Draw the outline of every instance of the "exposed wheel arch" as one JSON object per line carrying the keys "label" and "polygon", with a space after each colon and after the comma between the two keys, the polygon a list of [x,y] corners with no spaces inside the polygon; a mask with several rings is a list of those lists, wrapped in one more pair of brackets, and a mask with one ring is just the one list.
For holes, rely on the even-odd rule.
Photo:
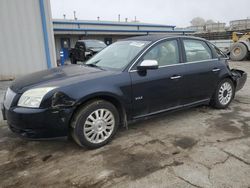
{"label": "exposed wheel arch", "polygon": [[[230,104],[233,99],[235,95],[235,87],[233,82],[231,78],[228,77],[224,77],[226,78],[221,79],[220,83],[219,83],[217,88],[213,96],[211,102],[210,100],[210,105],[218,109],[223,109],[227,108],[229,104]],[[224,93],[225,91],[226,93]],[[225,94],[225,96],[223,95]]]}
{"label": "exposed wheel arch", "polygon": [[74,116],[83,106],[96,100],[104,100],[109,102],[113,104],[117,109],[119,114],[120,120],[120,125],[123,125],[127,127],[127,114],[124,106],[121,101],[120,101],[116,98],[114,96],[106,95],[95,95],[97,96],[88,97],[84,100],[83,100],[77,104],[76,108],[75,108],[73,113],[70,119],[70,123],[71,122]]}
{"label": "exposed wheel arch", "polygon": [[[222,76],[220,80],[218,81],[217,86],[222,80],[226,79],[230,79],[232,82],[235,88],[236,88],[237,84],[236,80],[233,79],[232,76],[231,76],[227,74],[227,75]],[[215,88],[213,93],[210,98],[210,103],[213,101],[214,95],[216,91],[216,88]]]}
{"label": "exposed wheel arch", "polygon": [[79,146],[83,147],[84,146],[88,148],[93,149],[98,148],[106,144],[111,141],[113,137],[116,133],[119,125],[119,114],[117,108],[111,103],[107,101],[102,99],[92,100],[87,103],[80,108],[74,115],[72,120],[70,123],[69,134]]}
{"label": "exposed wheel arch", "polygon": [[220,80],[227,79],[229,79],[233,82],[235,89],[237,85],[236,79],[235,81],[232,77],[232,76],[229,75],[224,77]]}

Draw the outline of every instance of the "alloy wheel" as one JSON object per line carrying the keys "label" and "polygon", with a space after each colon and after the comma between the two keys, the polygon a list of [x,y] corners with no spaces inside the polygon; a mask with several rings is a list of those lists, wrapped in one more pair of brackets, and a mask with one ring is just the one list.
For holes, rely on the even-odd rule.
{"label": "alloy wheel", "polygon": [[85,138],[90,142],[96,144],[101,143],[108,139],[111,135],[114,129],[115,125],[115,120],[114,116],[111,111],[110,111],[107,109],[97,109],[88,116],[84,124],[84,126],[83,130]]}
{"label": "alloy wheel", "polygon": [[226,82],[222,84],[219,90],[218,96],[219,102],[223,105],[227,105],[231,100],[233,92],[233,89],[230,83]]}

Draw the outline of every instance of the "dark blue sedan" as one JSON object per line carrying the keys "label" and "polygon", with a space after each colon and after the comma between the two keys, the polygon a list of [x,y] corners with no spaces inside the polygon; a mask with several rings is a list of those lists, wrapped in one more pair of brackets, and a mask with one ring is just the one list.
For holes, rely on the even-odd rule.
{"label": "dark blue sedan", "polygon": [[199,38],[180,36],[159,36],[156,35],[130,38],[116,42],[103,50],[92,58],[84,65],[73,65],[51,69],[35,73],[16,80],[7,90],[2,108],[3,115],[12,131],[28,138],[37,139],[67,136],[71,136],[81,146],[86,146],[90,148],[102,147],[112,139],[120,125],[127,126],[129,122],[157,114],[200,105],[210,105],[219,109],[227,108],[234,97],[236,92],[244,86],[247,78],[246,73],[240,70],[230,70],[227,61],[227,57],[216,47],[207,41]]}

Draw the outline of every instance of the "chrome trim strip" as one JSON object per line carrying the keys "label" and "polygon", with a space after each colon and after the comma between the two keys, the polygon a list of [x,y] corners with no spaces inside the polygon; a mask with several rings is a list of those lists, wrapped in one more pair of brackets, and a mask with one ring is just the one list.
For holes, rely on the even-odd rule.
{"label": "chrome trim strip", "polygon": [[198,61],[187,62],[183,63],[173,64],[169,65],[161,66],[159,68],[171,66],[182,65],[189,64],[193,64],[205,62],[213,61],[217,61],[219,59],[216,58],[212,58],[214,59],[210,59]]}
{"label": "chrome trim strip", "polygon": [[216,68],[211,71],[213,72],[217,72],[221,70],[218,68]]}
{"label": "chrome trim strip", "polygon": [[169,78],[172,80],[177,79],[178,79],[182,77],[183,76],[174,76]]}
{"label": "chrome trim strip", "polygon": [[188,104],[175,106],[176,107],[172,107],[165,109],[149,113],[145,115],[141,115],[133,117],[133,119],[136,119],[150,116],[165,112],[177,109],[183,108],[197,104],[209,101],[211,99],[207,98],[209,99],[205,99],[194,102]]}
{"label": "chrome trim strip", "polygon": [[[218,59],[219,58],[216,58],[212,59],[198,61],[195,61],[182,63],[167,65],[163,66],[159,66],[159,68],[161,68],[175,66],[189,64],[193,64],[206,62],[213,61],[217,61]],[[128,72],[136,72],[139,70],[131,70]]]}

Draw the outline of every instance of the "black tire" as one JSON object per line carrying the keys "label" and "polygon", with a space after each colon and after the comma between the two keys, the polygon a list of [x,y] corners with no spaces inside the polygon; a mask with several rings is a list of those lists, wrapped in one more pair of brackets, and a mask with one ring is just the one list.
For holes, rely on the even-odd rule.
{"label": "black tire", "polygon": [[[77,144],[82,147],[84,146],[90,149],[93,149],[98,148],[105,145],[112,140],[112,139],[117,131],[119,124],[119,114],[115,106],[111,103],[107,101],[103,100],[95,100],[89,102],[82,107],[82,108],[77,111],[72,120],[71,125],[71,133],[72,137]],[[109,112],[113,115],[112,117],[114,120],[114,125],[112,131],[108,132],[109,136],[103,141],[99,143],[95,143],[88,140],[91,139],[86,135],[85,134],[86,128],[85,124],[89,119],[87,118],[97,110],[101,110],[102,109],[106,110]],[[100,138],[98,133],[97,136],[94,136],[94,139]],[[95,128],[91,128],[91,131],[97,131],[93,129]],[[92,133],[95,134],[97,133]]]}
{"label": "black tire", "polygon": [[71,64],[77,64],[77,62],[75,58],[73,57],[71,57]]}
{"label": "black tire", "polygon": [[[235,87],[231,79],[227,78],[225,79],[224,79],[219,83],[215,92],[212,99],[211,104],[214,107],[218,109],[223,109],[227,108],[233,99],[235,95]],[[226,91],[228,92],[221,92],[220,89],[224,86],[222,85],[226,83],[229,84],[231,88],[231,93],[230,100],[229,99],[229,94],[230,92]],[[228,94],[228,100],[223,101],[227,103],[223,103],[222,101],[226,96],[224,97],[225,93],[227,96]],[[223,97],[224,98],[220,98],[222,97],[221,95],[223,95]],[[222,93],[224,94],[221,94]]]}
{"label": "black tire", "polygon": [[233,44],[233,45],[231,49],[230,55],[230,59],[234,61],[241,61],[247,58],[248,54],[248,50],[246,46],[242,43],[237,43]]}

